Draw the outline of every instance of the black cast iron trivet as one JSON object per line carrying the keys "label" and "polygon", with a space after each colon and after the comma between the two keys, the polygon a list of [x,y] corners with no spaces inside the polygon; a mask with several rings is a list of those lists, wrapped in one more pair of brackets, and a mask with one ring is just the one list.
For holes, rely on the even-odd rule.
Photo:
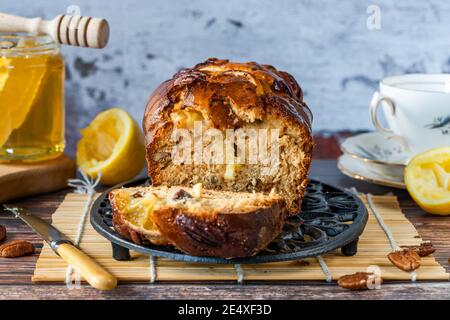
{"label": "black cast iron trivet", "polygon": [[90,220],[93,228],[111,242],[113,251],[113,258],[117,260],[130,260],[129,249],[145,254],[158,256],[180,261],[203,263],[239,264],[262,263],[303,259],[309,257],[317,256],[340,248],[343,255],[352,256],[357,252],[358,238],[363,231],[368,218],[367,210],[359,198],[347,191],[313,180],[308,185],[302,205],[302,211],[299,215],[289,218],[284,225],[282,234],[268,245],[266,249],[251,257],[231,259],[193,256],[184,253],[170,246],[144,245],[138,245],[120,236],[112,227],[112,213],[108,195],[111,190],[121,187],[132,187],[148,185],[148,179],[138,179],[114,187],[102,193],[93,204],[91,211]]}

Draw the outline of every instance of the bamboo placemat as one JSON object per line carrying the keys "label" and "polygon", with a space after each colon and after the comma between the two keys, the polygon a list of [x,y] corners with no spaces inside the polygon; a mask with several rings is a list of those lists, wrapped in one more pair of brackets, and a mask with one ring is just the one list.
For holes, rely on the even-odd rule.
{"label": "bamboo placemat", "polygon": [[[161,280],[165,281],[210,280],[238,280],[238,275],[234,265],[199,264],[173,261],[162,258],[154,258],[153,269],[153,275],[150,266],[150,257],[133,252],[131,252],[133,259],[129,261],[117,261],[112,258],[112,251],[111,244],[94,230],[87,218],[80,245],[81,249],[112,273],[121,281],[138,281]],[[366,271],[369,266],[376,265],[381,269],[381,275],[384,280],[411,280],[411,274],[398,269],[389,262],[387,255],[391,250],[388,239],[370,210],[369,219],[364,232],[360,237],[357,255],[350,257],[344,256],[337,250],[322,257],[328,268],[334,281],[342,275],[362,271]],[[245,280],[325,280],[326,276],[316,258],[311,258],[301,261],[281,262],[241,266]],[[415,228],[403,215],[395,196],[372,196],[373,203],[386,224],[391,231],[398,245],[416,245],[422,242]],[[82,211],[88,195],[72,193],[66,195],[63,202],[53,215],[53,224],[72,239],[75,239]],[[67,265],[45,244],[36,265],[33,281],[64,281]],[[441,265],[431,255],[422,259],[421,267],[416,271],[416,280],[449,280],[449,275]],[[366,196],[361,196],[363,202],[367,205]]]}

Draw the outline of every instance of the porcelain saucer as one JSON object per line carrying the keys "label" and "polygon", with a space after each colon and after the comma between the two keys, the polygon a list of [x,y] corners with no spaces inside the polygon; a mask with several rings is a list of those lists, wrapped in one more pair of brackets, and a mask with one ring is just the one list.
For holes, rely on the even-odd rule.
{"label": "porcelain saucer", "polygon": [[386,165],[373,162],[367,162],[365,161],[347,154],[341,155],[338,160],[338,167],[342,173],[350,177],[361,180],[380,185],[398,188],[405,189],[405,185],[403,175],[404,167],[397,165]]}
{"label": "porcelain saucer", "polygon": [[407,164],[411,157],[411,155],[400,142],[392,139],[388,139],[376,132],[370,132],[357,135],[346,139],[341,145],[341,149],[344,153],[361,160],[365,162],[379,164],[399,166],[403,167]]}

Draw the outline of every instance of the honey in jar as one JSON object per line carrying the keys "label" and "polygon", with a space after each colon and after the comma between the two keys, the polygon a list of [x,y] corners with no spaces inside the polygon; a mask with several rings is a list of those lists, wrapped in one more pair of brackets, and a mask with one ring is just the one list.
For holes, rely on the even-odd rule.
{"label": "honey in jar", "polygon": [[64,63],[58,46],[50,37],[25,34],[0,34],[0,158],[1,162],[15,161],[30,162],[55,158],[63,152],[65,146],[64,133]]}

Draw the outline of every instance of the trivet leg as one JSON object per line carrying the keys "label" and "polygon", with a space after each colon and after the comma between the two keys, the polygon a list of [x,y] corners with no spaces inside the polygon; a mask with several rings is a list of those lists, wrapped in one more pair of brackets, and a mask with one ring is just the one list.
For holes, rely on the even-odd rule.
{"label": "trivet leg", "polygon": [[129,249],[121,246],[114,243],[111,243],[112,246],[113,256],[114,259],[120,261],[126,261],[131,259],[129,251]]}
{"label": "trivet leg", "polygon": [[357,253],[358,243],[359,238],[356,239],[343,247],[341,249],[342,254],[346,256],[352,256],[356,254]]}

